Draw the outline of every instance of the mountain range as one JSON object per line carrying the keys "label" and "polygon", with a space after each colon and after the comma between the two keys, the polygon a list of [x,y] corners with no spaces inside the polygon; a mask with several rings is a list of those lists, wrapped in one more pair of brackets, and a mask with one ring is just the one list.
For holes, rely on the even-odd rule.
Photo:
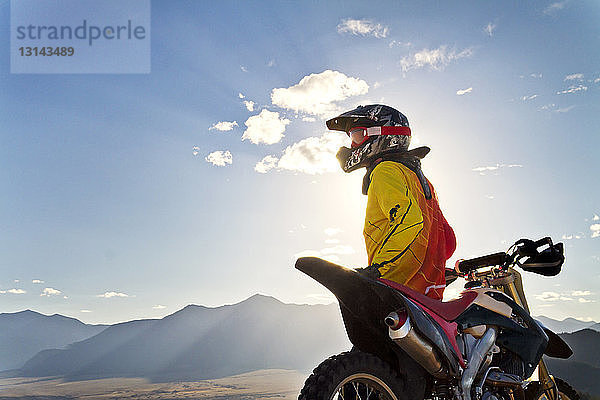
{"label": "mountain range", "polygon": [[[46,316],[29,310],[10,314],[0,314],[0,369],[16,369],[6,376],[62,376],[69,380],[76,380],[115,377],[146,377],[156,382],[194,380],[224,377],[255,370],[276,368],[308,371],[328,356],[349,349],[351,345],[346,336],[337,304],[325,305],[305,305],[285,304],[272,297],[256,295],[240,303],[213,308],[191,305],[161,319],[138,320],[112,325],[87,325],[75,319],[58,315]],[[568,360],[547,359],[553,374],[569,381],[576,389],[600,396],[600,332],[588,328],[599,328],[595,322],[585,322],[569,318],[560,322],[543,316],[536,318],[553,330],[559,332],[576,332],[559,334],[574,349],[574,355]]]}
{"label": "mountain range", "polygon": [[154,381],[193,380],[223,377],[255,370],[273,368],[300,370],[310,370],[329,355],[349,349],[350,344],[346,336],[337,304],[327,305],[303,305],[285,304],[274,298],[260,295],[256,295],[240,303],[214,308],[192,305],[161,319],[131,321],[110,326],[98,334],[85,340],[72,344],[65,349],[50,349],[41,351],[25,363],[19,371],[20,376],[63,376],[71,380],[114,377],[145,377]]}
{"label": "mountain range", "polygon": [[543,316],[533,317],[540,322],[549,329],[556,333],[571,333],[579,330],[586,329],[592,329],[600,332],[600,323],[596,323],[595,321],[583,321],[573,318],[567,318],[563,320],[557,320]]}
{"label": "mountain range", "polygon": [[24,363],[40,351],[51,348],[63,348],[72,343],[80,341],[93,336],[105,329],[108,325],[87,325],[76,319],[56,314],[48,316],[29,310],[19,312],[0,314],[0,371],[14,369],[22,367]]}
{"label": "mountain range", "polygon": [[600,332],[590,329],[585,329],[572,333],[564,333],[559,335],[567,342],[573,351],[573,356],[566,360],[547,358],[547,363],[549,368],[553,375],[560,377],[568,382],[576,389],[600,397]]}

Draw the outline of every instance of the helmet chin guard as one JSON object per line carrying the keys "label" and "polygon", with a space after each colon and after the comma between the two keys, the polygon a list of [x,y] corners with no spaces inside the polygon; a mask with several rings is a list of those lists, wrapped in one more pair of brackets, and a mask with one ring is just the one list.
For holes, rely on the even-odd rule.
{"label": "helmet chin guard", "polygon": [[367,167],[379,157],[386,154],[393,153],[399,153],[406,152],[410,143],[410,136],[404,135],[386,135],[382,136],[377,136],[368,140],[360,146],[355,148],[341,147],[336,155],[341,167],[344,172],[348,173],[363,167]]}

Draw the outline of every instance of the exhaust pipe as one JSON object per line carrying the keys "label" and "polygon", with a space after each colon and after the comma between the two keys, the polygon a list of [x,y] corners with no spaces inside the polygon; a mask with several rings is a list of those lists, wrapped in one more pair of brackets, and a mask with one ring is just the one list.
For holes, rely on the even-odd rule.
{"label": "exhaust pipe", "polygon": [[493,327],[489,327],[477,343],[474,348],[468,362],[468,366],[463,373],[461,380],[461,386],[464,400],[471,400],[471,389],[477,374],[486,360],[488,355],[495,343],[497,336],[497,330]]}
{"label": "exhaust pipe", "polygon": [[400,314],[396,312],[391,312],[384,320],[389,329],[389,336],[395,343],[434,377],[441,377],[445,375],[443,366],[441,361],[434,350],[433,346],[416,331],[411,324],[409,316],[404,312]]}

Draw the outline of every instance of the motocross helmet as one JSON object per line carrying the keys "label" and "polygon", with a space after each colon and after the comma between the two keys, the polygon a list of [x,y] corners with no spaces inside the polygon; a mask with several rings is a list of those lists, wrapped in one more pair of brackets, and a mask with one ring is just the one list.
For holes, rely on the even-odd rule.
{"label": "motocross helmet", "polygon": [[384,154],[407,151],[410,142],[411,132],[406,116],[390,106],[376,104],[374,105],[360,106],[325,122],[329,130],[344,131],[352,140],[351,148],[341,147],[336,156],[344,172],[351,172],[362,167],[367,167],[380,156]]}

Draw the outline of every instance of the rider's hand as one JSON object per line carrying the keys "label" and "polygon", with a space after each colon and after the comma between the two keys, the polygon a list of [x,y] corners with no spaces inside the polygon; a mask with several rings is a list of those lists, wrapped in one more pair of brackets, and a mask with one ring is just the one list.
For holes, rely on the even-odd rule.
{"label": "rider's hand", "polygon": [[377,264],[373,264],[369,266],[364,268],[360,268],[356,269],[356,273],[357,272],[361,275],[369,278],[375,280],[381,277],[381,272],[380,274],[379,267],[381,267]]}

